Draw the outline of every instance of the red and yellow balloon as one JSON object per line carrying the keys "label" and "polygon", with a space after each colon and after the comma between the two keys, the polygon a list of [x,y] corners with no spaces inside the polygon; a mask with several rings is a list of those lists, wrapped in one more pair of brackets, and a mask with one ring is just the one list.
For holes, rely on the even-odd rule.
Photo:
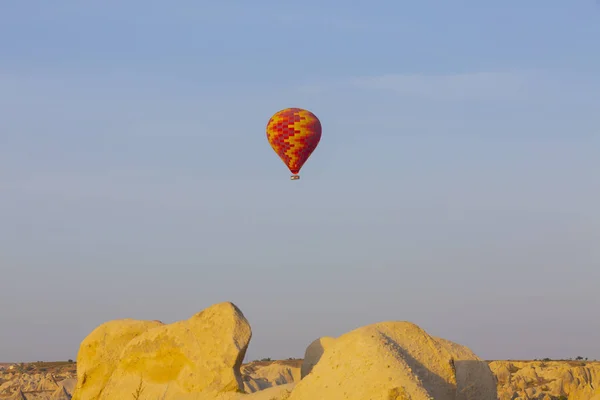
{"label": "red and yellow balloon", "polygon": [[276,153],[286,165],[292,174],[291,180],[299,179],[299,173],[302,167],[311,155],[318,145],[320,141],[322,128],[319,119],[311,112],[307,110],[299,108],[286,108],[275,113],[270,119],[267,125],[266,130],[267,138],[271,146]]}

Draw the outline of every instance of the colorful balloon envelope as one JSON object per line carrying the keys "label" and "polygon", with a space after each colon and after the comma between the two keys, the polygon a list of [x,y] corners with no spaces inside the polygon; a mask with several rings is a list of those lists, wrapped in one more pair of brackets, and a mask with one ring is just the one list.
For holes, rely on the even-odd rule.
{"label": "colorful balloon envelope", "polygon": [[310,111],[298,108],[286,108],[274,114],[270,119],[267,125],[266,130],[267,138],[271,146],[276,153],[286,165],[292,174],[291,180],[299,179],[299,173],[302,167],[316,148],[320,141],[322,128],[319,119]]}

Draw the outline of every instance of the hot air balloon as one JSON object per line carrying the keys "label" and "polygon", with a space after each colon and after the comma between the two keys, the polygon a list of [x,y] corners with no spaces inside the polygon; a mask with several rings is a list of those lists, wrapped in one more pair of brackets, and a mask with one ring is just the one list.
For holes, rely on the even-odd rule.
{"label": "hot air balloon", "polygon": [[267,138],[271,146],[276,153],[286,165],[292,174],[291,179],[295,180],[299,179],[299,173],[301,168],[316,148],[321,138],[321,124],[318,118],[310,111],[298,108],[286,108],[275,113],[270,119],[267,125],[266,130]]}

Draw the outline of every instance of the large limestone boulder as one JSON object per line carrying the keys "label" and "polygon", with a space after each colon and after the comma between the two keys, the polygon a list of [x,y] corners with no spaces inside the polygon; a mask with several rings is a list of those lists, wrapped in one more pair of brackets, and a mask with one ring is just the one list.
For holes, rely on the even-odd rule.
{"label": "large limestone boulder", "polygon": [[329,337],[322,337],[315,340],[309,345],[305,351],[303,362],[301,368],[301,379],[302,379],[311,372],[312,368],[317,364],[325,350],[327,348],[335,341],[335,338]]}
{"label": "large limestone boulder", "polygon": [[456,400],[497,400],[497,380],[486,361],[482,360],[473,352],[468,348],[443,338],[435,337],[436,340],[450,353],[453,358],[456,371],[457,391]]}
{"label": "large limestone boulder", "polygon": [[[132,337],[124,346],[120,346],[116,362],[104,367],[102,375],[97,372],[93,377],[95,381],[91,382],[89,374],[81,387],[79,381],[74,400],[108,400],[132,398],[132,394],[139,393],[141,399],[181,400],[192,399],[231,399],[239,397],[243,386],[240,374],[240,367],[251,337],[250,325],[240,310],[232,303],[226,302],[214,305],[186,320],[167,325],[159,324]],[[86,386],[105,387],[100,392],[85,391]],[[93,357],[94,353],[85,353],[78,356],[78,361],[86,361],[85,357]]]}
{"label": "large limestone boulder", "polygon": [[104,323],[92,331],[82,342],[79,349],[77,359],[77,383],[73,396],[73,400],[79,400],[98,399],[120,360],[120,354],[127,344],[136,337],[149,330],[164,325],[157,321],[144,321],[129,319],[123,319]]}
{"label": "large limestone boulder", "polygon": [[327,345],[319,360],[312,369],[295,387],[288,400],[366,400],[455,400],[457,393],[456,373],[452,356],[442,344],[416,325],[409,322],[383,322],[356,329],[341,336]]}

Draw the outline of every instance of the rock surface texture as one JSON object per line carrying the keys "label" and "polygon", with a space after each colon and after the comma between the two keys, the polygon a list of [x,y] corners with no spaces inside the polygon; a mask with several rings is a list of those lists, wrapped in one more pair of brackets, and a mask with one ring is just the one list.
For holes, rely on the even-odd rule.
{"label": "rock surface texture", "polygon": [[244,365],[241,369],[242,378],[244,382],[244,390],[248,393],[252,393],[276,386],[284,385],[300,381],[300,366],[303,360],[280,360],[282,361],[264,362],[254,362]]}
{"label": "rock surface texture", "polygon": [[73,398],[82,400],[89,399],[98,399],[107,384],[112,373],[118,365],[121,353],[131,340],[151,329],[162,325],[161,323],[152,321],[141,321],[128,319],[107,322],[94,329],[83,341],[80,346],[77,359],[77,384]]}
{"label": "rock surface texture", "polygon": [[508,361],[491,361],[490,367],[498,379],[498,394],[500,400],[527,399],[534,399],[553,400],[557,399],[580,400],[600,400],[600,362],[554,361],[536,361],[514,362]]}

